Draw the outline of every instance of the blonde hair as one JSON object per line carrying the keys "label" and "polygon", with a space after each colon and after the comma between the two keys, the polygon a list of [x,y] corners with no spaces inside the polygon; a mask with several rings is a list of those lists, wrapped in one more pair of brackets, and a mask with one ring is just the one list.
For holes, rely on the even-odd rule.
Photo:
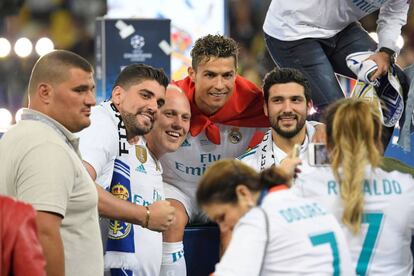
{"label": "blonde hair", "polygon": [[331,166],[336,179],[340,185],[340,193],[342,202],[344,209],[342,218],[342,222],[349,227],[350,227],[353,233],[359,233],[361,224],[364,206],[364,198],[363,187],[365,179],[365,171],[367,166],[378,167],[380,163],[382,150],[381,137],[381,115],[377,107],[371,103],[360,99],[351,98],[341,100],[331,106],[328,110],[326,118],[327,130],[327,145],[330,150]]}

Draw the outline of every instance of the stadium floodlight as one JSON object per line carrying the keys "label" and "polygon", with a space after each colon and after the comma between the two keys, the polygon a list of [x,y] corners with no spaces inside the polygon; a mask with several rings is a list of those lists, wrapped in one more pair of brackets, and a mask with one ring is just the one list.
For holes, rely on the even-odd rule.
{"label": "stadium floodlight", "polygon": [[21,120],[21,116],[23,112],[23,108],[21,108],[16,112],[15,117],[15,119],[16,123],[20,121]]}
{"label": "stadium floodlight", "polygon": [[0,129],[7,129],[11,126],[12,122],[12,115],[10,111],[5,108],[0,108]]}
{"label": "stadium floodlight", "polygon": [[8,56],[11,50],[11,45],[8,39],[1,37],[0,38],[0,58],[3,58]]}
{"label": "stadium floodlight", "polygon": [[33,49],[33,46],[31,42],[28,38],[24,37],[22,37],[17,40],[14,46],[14,50],[17,56],[21,57],[22,58],[28,57],[31,53]]}
{"label": "stadium floodlight", "polygon": [[54,50],[54,44],[51,39],[50,39],[46,37],[41,37],[36,43],[35,47],[36,53],[40,56],[42,56]]}

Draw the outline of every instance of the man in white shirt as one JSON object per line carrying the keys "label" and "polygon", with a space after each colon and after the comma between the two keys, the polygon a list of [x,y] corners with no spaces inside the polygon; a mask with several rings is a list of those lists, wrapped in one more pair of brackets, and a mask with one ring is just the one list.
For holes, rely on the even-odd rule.
{"label": "man in white shirt", "polygon": [[[163,200],[163,190],[155,188],[149,199],[141,197],[138,174],[148,170],[146,162],[151,163],[155,172],[159,161],[152,160],[143,135],[149,133],[153,126],[159,108],[164,104],[165,90],[168,84],[168,79],[163,71],[143,64],[132,64],[123,69],[115,82],[110,101],[102,103],[91,110],[91,125],[80,133],[80,146],[85,166],[90,174],[97,184],[99,199],[99,214],[112,220],[113,240],[118,239],[118,245],[113,245],[106,250],[124,252],[123,256],[131,256],[135,253],[142,254],[137,251],[141,248],[125,248],[124,244],[134,244],[134,238],[139,236],[133,234],[133,228],[131,224],[139,225],[150,230],[163,231],[171,224],[174,217],[174,209],[169,202]],[[139,273],[141,268],[134,258],[124,257],[130,260],[128,268]],[[112,257],[112,261],[105,261],[107,268],[119,266],[120,259],[115,260]],[[105,242],[107,230],[103,230]],[[115,181],[122,178],[119,186]],[[160,171],[157,177],[161,180]],[[138,184],[134,184],[134,180],[138,180]],[[110,188],[110,193],[104,190]]]}
{"label": "man in white shirt", "polygon": [[312,103],[309,82],[301,72],[295,69],[289,68],[276,69],[268,73],[264,79],[263,89],[265,101],[264,106],[264,112],[268,116],[271,127],[266,133],[261,143],[254,148],[240,156],[239,159],[257,170],[261,171],[274,165],[279,166],[283,159],[287,157],[291,152],[295,144],[300,144],[300,159],[307,160],[308,145],[313,138],[315,131],[313,124],[307,121],[306,118],[312,106]]}
{"label": "man in white shirt", "polygon": [[[372,60],[379,66],[377,70],[371,77],[371,81],[387,73],[390,66],[399,50],[396,43],[402,27],[406,24],[409,1],[403,0],[357,0],[336,0],[327,2],[319,0],[303,1],[294,1],[272,0],[269,7],[263,26],[267,48],[275,63],[280,67],[292,67],[301,70],[309,80],[312,90],[312,98],[316,109],[321,112],[327,105],[344,96],[341,88],[336,78],[335,73],[353,78],[357,78],[347,66],[345,59],[349,54],[365,51],[377,51],[368,58]],[[379,10],[379,15],[377,23],[378,45],[361,26],[358,20],[367,15]],[[386,145],[392,133],[392,128],[384,129],[383,145]],[[402,72],[398,74],[399,78],[404,78]]]}

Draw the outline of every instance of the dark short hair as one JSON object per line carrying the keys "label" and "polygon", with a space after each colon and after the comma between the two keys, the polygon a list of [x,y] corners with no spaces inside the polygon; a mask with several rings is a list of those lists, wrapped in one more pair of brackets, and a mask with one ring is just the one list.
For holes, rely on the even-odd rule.
{"label": "dark short hair", "polygon": [[238,59],[238,46],[235,40],[231,38],[220,35],[213,35],[209,34],[196,40],[195,44],[191,51],[192,67],[196,70],[201,61],[207,61],[211,58],[224,58],[233,57],[235,62],[235,67],[237,67]]}
{"label": "dark short hair", "polygon": [[116,80],[113,87],[120,86],[126,89],[133,85],[137,84],[145,80],[152,80],[156,81],[161,85],[166,88],[169,84],[169,80],[165,73],[163,69],[159,69],[145,64],[132,64],[127,66],[121,71]]}
{"label": "dark short hair", "polygon": [[283,84],[293,82],[298,84],[304,87],[304,95],[307,102],[311,102],[311,90],[309,82],[302,72],[296,69],[292,68],[275,68],[267,73],[264,78],[263,83],[263,90],[264,94],[265,102],[268,103],[269,95],[269,91],[272,86],[276,84]]}
{"label": "dark short hair", "polygon": [[33,67],[29,82],[29,92],[33,92],[39,82],[46,82],[57,83],[62,82],[67,79],[68,74],[69,70],[73,68],[77,68],[89,73],[93,73],[93,68],[91,64],[85,59],[77,54],[70,51],[64,50],[55,50],[39,58]]}

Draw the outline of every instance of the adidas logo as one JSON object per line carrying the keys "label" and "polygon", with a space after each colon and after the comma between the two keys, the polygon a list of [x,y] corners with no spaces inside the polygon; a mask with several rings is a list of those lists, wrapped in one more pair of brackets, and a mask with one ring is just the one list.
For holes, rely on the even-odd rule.
{"label": "adidas logo", "polygon": [[142,164],[136,168],[136,171],[139,172],[146,174],[147,173],[144,166]]}
{"label": "adidas logo", "polygon": [[187,141],[189,140],[185,139],[181,146],[182,147],[188,147],[192,145]]}

